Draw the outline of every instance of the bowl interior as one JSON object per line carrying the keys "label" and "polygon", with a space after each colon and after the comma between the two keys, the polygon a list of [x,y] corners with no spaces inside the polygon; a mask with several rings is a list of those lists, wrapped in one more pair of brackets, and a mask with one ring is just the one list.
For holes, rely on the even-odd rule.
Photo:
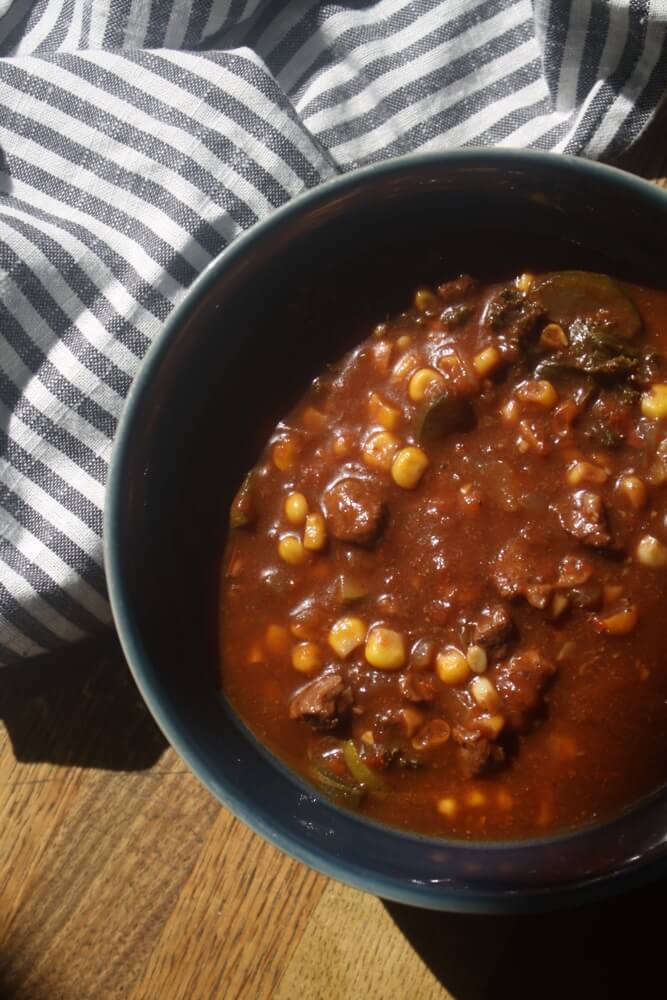
{"label": "bowl interior", "polygon": [[107,517],[108,565],[116,620],[139,685],[166,733],[209,787],[258,830],[302,860],[377,893],[410,902],[456,908],[505,908],[519,889],[525,901],[551,887],[574,886],[615,869],[631,869],[638,857],[659,856],[666,808],[656,796],[625,817],[600,828],[549,841],[487,847],[420,838],[368,823],[319,800],[257,745],[217,693],[217,626],[218,572],[228,506],[242,475],[254,462],[274,424],[327,362],[337,359],[387,313],[400,309],[418,283],[437,283],[463,271],[501,276],[525,269],[583,266],[659,286],[667,241],[667,196],[613,171],[560,158],[463,153],[457,157],[419,159],[366,170],[300,200],[239,241],[201,277],[148,356],[130,399],[117,444]]}

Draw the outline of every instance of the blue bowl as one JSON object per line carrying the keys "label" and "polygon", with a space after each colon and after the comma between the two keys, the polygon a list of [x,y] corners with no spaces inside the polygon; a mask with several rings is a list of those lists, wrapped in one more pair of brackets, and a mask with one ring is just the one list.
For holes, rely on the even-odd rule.
{"label": "blue bowl", "polygon": [[[151,348],[132,387],[115,442],[105,517],[106,568],[115,623],[136,683],[164,734],[209,790],[248,825],[285,852],[328,875],[385,898],[422,907],[469,912],[520,912],[580,903],[661,876],[667,864],[667,797],[661,789],[617,817],[566,835],[528,841],[482,843],[426,838],[364,820],[323,800],[258,743],[218,693],[216,658],[217,573],[228,504],[244,470],[254,462],[271,428],[325,361],[339,357],[383,309],[395,310],[419,281],[434,281],[451,270],[510,269],[539,261],[549,266],[591,266],[659,285],[667,248],[667,194],[644,181],[603,165],[548,154],[479,150],[403,158],[350,173],[297,198],[234,242],[195,281]],[[359,326],[352,330],[345,314],[352,300]]]}

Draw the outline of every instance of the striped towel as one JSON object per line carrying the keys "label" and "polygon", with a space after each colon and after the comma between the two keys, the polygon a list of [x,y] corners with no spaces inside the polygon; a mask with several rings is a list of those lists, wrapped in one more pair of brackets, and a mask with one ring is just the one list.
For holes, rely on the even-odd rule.
{"label": "striped towel", "polygon": [[667,72],[667,0],[356,0],[347,3],[273,0],[0,0],[0,663],[47,651],[97,631],[111,623],[102,562],[102,510],[110,450],[120,410],[143,354],[195,275],[239,233],[299,192],[354,166],[412,151],[495,144],[615,158],[640,136],[665,91]]}

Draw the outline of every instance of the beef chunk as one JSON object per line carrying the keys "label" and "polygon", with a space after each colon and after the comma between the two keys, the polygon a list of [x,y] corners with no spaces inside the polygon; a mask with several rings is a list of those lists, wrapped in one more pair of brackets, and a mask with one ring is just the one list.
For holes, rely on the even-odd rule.
{"label": "beef chunk", "polygon": [[474,310],[472,304],[462,304],[454,306],[447,306],[441,314],[440,319],[444,327],[451,329],[463,325],[471,316]]}
{"label": "beef chunk", "polygon": [[398,684],[403,698],[411,702],[418,703],[429,703],[434,700],[436,688],[433,678],[413,671],[408,671],[399,678]]}
{"label": "beef chunk", "polygon": [[464,778],[469,779],[480,775],[502,763],[505,757],[505,751],[502,747],[484,735],[478,730],[472,730],[458,725],[452,732],[452,738],[458,745],[459,765]]}
{"label": "beef chunk", "polygon": [[528,564],[528,553],[523,539],[512,539],[499,551],[492,569],[491,578],[500,595],[507,598],[515,598],[524,594],[529,571]]}
{"label": "beef chunk", "polygon": [[353,700],[352,691],[339,674],[331,673],[323,675],[312,681],[296,692],[290,702],[289,715],[291,719],[301,719],[317,729],[325,730],[335,728],[352,707]]}
{"label": "beef chunk", "polygon": [[599,609],[603,600],[603,589],[601,584],[596,581],[591,581],[580,586],[571,588],[567,591],[567,595],[571,604],[575,607],[591,610]]}
{"label": "beef chunk", "polygon": [[445,305],[451,306],[459,304],[463,302],[476,292],[478,288],[478,281],[470,275],[463,274],[457,278],[440,285],[437,290],[439,296]]}
{"label": "beef chunk", "polygon": [[[638,399],[625,403],[617,390],[603,390],[601,395],[589,406],[578,426],[582,433],[596,446],[602,448],[616,448],[621,446],[625,441],[634,417],[634,407]],[[638,395],[638,391],[630,387],[626,392]]]}
{"label": "beef chunk", "polygon": [[381,531],[386,511],[383,495],[380,487],[371,481],[349,477],[339,481],[324,494],[323,505],[330,533],[338,540],[365,545],[369,545],[376,541]]}
{"label": "beef chunk", "polygon": [[458,746],[459,764],[464,777],[469,778],[480,775],[503,764],[508,754],[507,735],[525,730],[541,705],[545,689],[555,672],[555,666],[537,651],[530,649],[514,656],[494,670],[493,682],[501,702],[497,710],[503,717],[506,725],[499,732],[490,727],[492,719],[477,709],[452,728],[452,738]]}
{"label": "beef chunk", "polygon": [[538,302],[514,286],[508,286],[500,291],[490,302],[487,308],[485,320],[488,326],[511,341],[518,342],[535,331],[538,325],[545,317],[545,310]]}
{"label": "beef chunk", "polygon": [[608,546],[611,542],[611,536],[609,531],[605,509],[601,498],[597,493],[587,490],[578,490],[557,502],[553,507],[558,516],[564,530],[583,543],[595,547],[601,547]]}
{"label": "beef chunk", "polygon": [[570,555],[564,557],[560,562],[558,570],[558,586],[561,588],[579,587],[588,583],[593,573],[593,566],[588,560],[577,556]]}
{"label": "beef chunk", "polygon": [[506,663],[500,665],[494,678],[494,683],[502,702],[502,712],[511,728],[515,730],[525,729],[540,704],[545,688],[556,671],[555,665],[536,650],[530,649],[512,656]]}
{"label": "beef chunk", "polygon": [[568,346],[539,362],[535,368],[535,375],[548,378],[555,367],[560,372],[568,370],[584,374],[606,383],[614,381],[633,387],[643,381],[641,367],[641,351],[626,338],[612,333],[601,318],[592,317],[588,319],[576,318],[568,324]]}
{"label": "beef chunk", "polygon": [[487,605],[482,608],[472,636],[472,642],[487,649],[502,646],[510,637],[514,628],[513,621],[503,605],[497,603]]}
{"label": "beef chunk", "polygon": [[507,598],[523,597],[535,608],[542,609],[546,606],[554,588],[557,569],[555,560],[544,543],[538,544],[533,543],[527,538],[520,535],[507,543],[498,553],[491,574],[491,578],[500,596]]}
{"label": "beef chunk", "polygon": [[528,584],[525,589],[525,595],[526,599],[531,606],[537,609],[542,610],[546,607],[550,599],[554,589],[553,585],[548,583],[542,583],[540,584]]}

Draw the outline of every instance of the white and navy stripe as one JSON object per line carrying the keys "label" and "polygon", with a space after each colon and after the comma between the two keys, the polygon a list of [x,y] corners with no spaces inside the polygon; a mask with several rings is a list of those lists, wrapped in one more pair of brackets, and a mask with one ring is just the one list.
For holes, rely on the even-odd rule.
{"label": "white and navy stripe", "polygon": [[538,148],[614,159],[638,138],[664,95],[667,79],[667,0],[388,0],[329,3],[293,0],[0,0],[0,663],[51,650],[110,624],[102,562],[102,505],[111,444],[124,398],[147,347],[195,275],[240,232],[301,191],[343,170],[410,151],[490,144]]}

